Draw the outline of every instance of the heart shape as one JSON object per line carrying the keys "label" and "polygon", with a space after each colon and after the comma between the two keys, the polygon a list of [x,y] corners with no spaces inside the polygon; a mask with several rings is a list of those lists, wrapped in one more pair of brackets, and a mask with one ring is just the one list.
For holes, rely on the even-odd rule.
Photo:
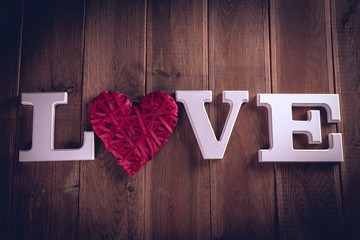
{"label": "heart shape", "polygon": [[177,123],[178,108],[176,102],[169,94],[159,91],[151,93],[138,100],[131,102],[127,96],[121,93],[111,91],[107,92],[103,92],[92,101],[90,108],[90,122],[94,131],[103,142],[105,146],[116,158],[118,162],[130,176],[140,169],[145,163],[151,160],[159,149],[168,139]]}

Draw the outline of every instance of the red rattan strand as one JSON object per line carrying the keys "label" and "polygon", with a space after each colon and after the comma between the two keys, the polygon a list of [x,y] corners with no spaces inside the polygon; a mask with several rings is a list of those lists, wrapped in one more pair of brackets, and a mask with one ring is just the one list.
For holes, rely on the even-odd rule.
{"label": "red rattan strand", "polygon": [[90,107],[90,121],[95,132],[104,143],[105,147],[116,157],[118,164],[122,166],[129,175],[132,175],[142,167],[146,162],[151,160],[159,149],[168,139],[172,133],[178,119],[177,117],[178,111],[176,103],[172,97],[166,93],[158,91],[149,94],[140,99],[138,105],[131,107],[131,103],[126,95],[116,92],[111,91],[107,92],[103,92],[97,97],[93,101]]}

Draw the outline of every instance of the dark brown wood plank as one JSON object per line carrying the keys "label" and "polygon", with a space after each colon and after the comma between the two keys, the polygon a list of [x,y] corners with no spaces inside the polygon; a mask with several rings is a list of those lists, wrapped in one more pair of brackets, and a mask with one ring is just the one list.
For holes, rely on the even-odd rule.
{"label": "dark brown wood plank", "polygon": [[[183,106],[179,103],[179,120],[174,132],[170,139],[156,155],[154,159],[146,165],[146,175],[145,182],[146,198],[145,213],[146,217],[145,226],[147,239],[210,239],[210,199],[209,176],[209,162],[202,159],[199,148]],[[159,90],[173,94],[177,90],[200,90],[208,88],[207,70],[208,66],[207,59],[207,0],[183,1],[149,1],[148,6],[147,31],[147,92]]]}
{"label": "dark brown wood plank", "polygon": [[213,91],[214,104],[210,107],[210,112],[214,125],[216,135],[220,137],[229,109],[228,105],[222,103],[222,90],[249,90],[249,103],[244,104],[241,108],[223,159],[217,160],[210,160],[211,172],[211,194],[212,234],[214,239],[275,239],[275,197],[273,164],[259,163],[257,153],[259,149],[268,147],[267,123],[266,112],[256,107],[256,94],[270,92],[269,64],[268,47],[268,14],[267,1],[260,0],[240,1],[227,1],[216,0],[210,1],[209,8],[209,69],[210,87]]}
{"label": "dark brown wood plank", "polygon": [[[67,91],[69,95],[69,100],[67,105],[57,107],[56,114],[55,148],[72,148],[81,146],[80,124],[83,47],[83,18],[84,6],[82,1],[65,1],[39,1],[25,2],[20,87],[20,93],[29,92],[42,92]],[[15,158],[14,179],[14,194],[13,205],[15,219],[13,237],[20,239],[73,239],[77,238],[79,178],[79,162],[20,163]],[[29,148],[31,144],[32,124],[32,111],[31,107],[20,106],[17,124],[17,150]]]}
{"label": "dark brown wood plank", "polygon": [[[145,26],[146,6],[145,1],[111,1],[89,0],[86,6],[85,60],[84,65],[83,109],[83,129],[91,130],[89,119],[89,107],[93,99],[103,91],[118,91],[126,94],[133,99],[145,94]],[[131,177],[118,165],[114,156],[106,150],[102,142],[96,136],[96,161],[81,163],[80,219],[79,234],[79,239],[144,239],[144,168]]]}
{"label": "dark brown wood plank", "polygon": [[342,120],[338,127],[343,136],[344,156],[345,161],[341,165],[341,172],[344,216],[345,232],[348,239],[360,239],[360,192],[357,190],[360,189],[360,164],[359,160],[360,152],[360,124],[360,114],[359,110],[360,106],[359,97],[360,69],[360,1],[348,1],[332,0],[331,4],[334,56],[336,91],[340,95],[341,115]]}
{"label": "dark brown wood plank", "polygon": [[15,138],[17,109],[19,85],[19,66],[22,24],[22,1],[18,1],[0,2],[0,63],[0,81],[1,85],[0,94],[0,127],[1,131],[0,138],[0,188],[2,192],[0,195],[0,239],[10,239],[11,219],[13,176],[13,162],[16,155],[15,146]]}
{"label": "dark brown wood plank", "polygon": [[[273,93],[334,93],[331,44],[329,1],[306,0],[302,1],[275,0],[270,2],[272,74]],[[280,239],[343,239],[343,228],[339,173],[339,165],[328,163],[275,163],[277,204],[278,210]],[[316,147],[326,148],[327,142],[326,134],[337,131],[334,125],[322,124],[323,145]],[[303,148],[308,146],[306,138],[296,138],[294,146],[298,148]],[[323,115],[322,122],[326,121]],[[303,114],[301,112],[294,115]]]}

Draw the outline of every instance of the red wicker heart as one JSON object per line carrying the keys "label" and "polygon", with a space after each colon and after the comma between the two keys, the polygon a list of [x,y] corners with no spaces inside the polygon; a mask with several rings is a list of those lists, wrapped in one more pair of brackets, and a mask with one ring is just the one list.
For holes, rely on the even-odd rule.
{"label": "red wicker heart", "polygon": [[140,169],[145,163],[151,160],[162,145],[167,142],[177,122],[178,109],[175,100],[168,94],[160,91],[151,93],[138,100],[136,104],[131,104],[128,97],[121,93],[110,91],[108,92],[103,92],[97,97],[93,101],[90,107],[90,122],[94,131],[104,143],[105,147],[115,156],[118,162],[130,176]]}

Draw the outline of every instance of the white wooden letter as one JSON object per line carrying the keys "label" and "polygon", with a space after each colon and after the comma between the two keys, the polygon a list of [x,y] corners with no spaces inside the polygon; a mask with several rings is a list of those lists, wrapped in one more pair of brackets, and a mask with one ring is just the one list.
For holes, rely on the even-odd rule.
{"label": "white wooden letter", "polygon": [[22,105],[33,105],[33,122],[32,145],[31,150],[19,150],[19,162],[32,162],[55,161],[89,160],[94,160],[94,132],[84,132],[84,139],[83,146],[78,149],[54,149],[54,137],[55,115],[55,106],[59,104],[67,104],[67,100],[68,96],[66,92],[62,92],[58,93],[22,93]]}
{"label": "white wooden letter", "polygon": [[333,133],[329,134],[329,149],[313,150],[293,150],[293,134],[306,134],[310,144],[317,144],[321,143],[320,111],[316,110],[312,110],[308,111],[308,121],[294,121],[292,118],[292,107],[324,107],[327,113],[327,118],[329,123],[335,123],[340,121],[339,95],[335,94],[257,94],[257,106],[262,106],[267,108],[269,113],[269,127],[270,149],[266,150],[263,149],[259,150],[259,162],[343,162],[342,137],[340,133]]}
{"label": "white wooden letter", "polygon": [[182,102],[185,107],[188,116],[204,159],[219,159],[223,158],[231,133],[242,103],[248,101],[248,91],[223,91],[223,102],[230,104],[230,109],[219,141],[217,140],[205,109],[204,103],[212,101],[212,91],[176,91],[176,101]]}

